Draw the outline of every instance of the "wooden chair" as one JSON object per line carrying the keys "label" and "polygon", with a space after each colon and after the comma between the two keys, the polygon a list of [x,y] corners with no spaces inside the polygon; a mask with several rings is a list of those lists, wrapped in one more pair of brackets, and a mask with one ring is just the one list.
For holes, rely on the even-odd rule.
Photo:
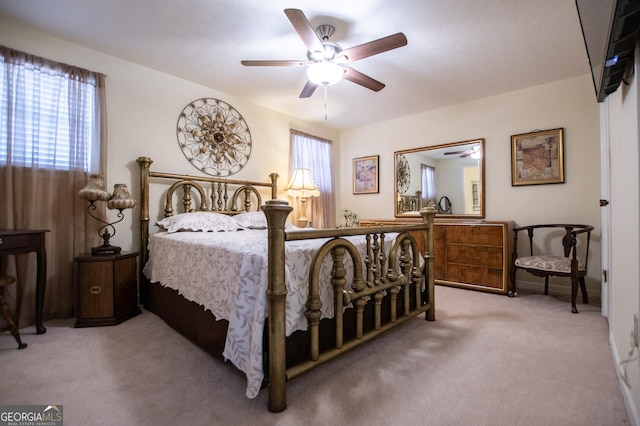
{"label": "wooden chair", "polygon": [[11,276],[0,276],[0,310],[7,323],[7,328],[11,333],[17,342],[18,344],[18,349],[23,349],[27,347],[27,344],[22,342],[20,336],[17,324],[13,321],[12,314],[6,302],[5,295],[5,288],[15,282],[15,278]]}
{"label": "wooden chair", "polygon": [[[587,274],[587,267],[591,232],[595,227],[588,225],[562,224],[538,224],[514,228],[514,241],[510,272],[510,297],[516,296],[516,270],[522,269],[536,276],[545,278],[545,295],[548,295],[548,285],[550,276],[570,277],[571,281],[571,293],[572,313],[578,313],[576,306],[577,293],[579,284],[581,290],[583,303],[588,304],[588,297],[584,278]],[[540,245],[548,242],[549,233],[544,231],[555,229],[564,229],[565,233],[562,239],[563,256],[540,253],[534,253],[534,231],[538,230],[536,242]],[[526,231],[529,238],[529,256],[519,256],[517,251],[518,235],[520,231]],[[587,234],[581,238],[577,237],[581,234]]]}

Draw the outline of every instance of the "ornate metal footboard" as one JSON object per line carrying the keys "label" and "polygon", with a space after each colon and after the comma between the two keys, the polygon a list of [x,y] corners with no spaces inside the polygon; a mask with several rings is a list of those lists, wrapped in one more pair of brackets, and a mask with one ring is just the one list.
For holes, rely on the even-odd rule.
{"label": "ornate metal footboard", "polygon": [[[353,228],[285,231],[285,223],[292,209],[286,201],[277,200],[277,174],[270,175],[271,182],[256,182],[155,172],[149,171],[153,160],[141,156],[137,161],[140,167],[140,296],[146,307],[157,313],[174,328],[187,336],[203,334],[203,321],[216,332],[207,335],[215,340],[214,350],[224,344],[227,330],[223,320],[218,321],[212,314],[204,317],[202,307],[166,290],[161,291],[155,286],[150,286],[142,271],[148,259],[150,181],[161,183],[165,217],[174,214],[173,202],[177,200],[176,212],[206,211],[234,216],[243,212],[258,209],[262,204],[261,194],[272,197],[262,207],[268,222],[268,316],[263,338],[268,341],[268,367],[265,373],[269,384],[269,411],[278,412],[286,409],[286,381],[339,355],[422,313],[429,322],[435,320],[434,284],[433,228],[434,208],[422,209],[423,224]],[[328,239],[315,255],[310,270],[305,316],[308,324],[308,334],[302,333],[304,343],[308,341],[308,357],[300,357],[300,339],[286,338],[286,317],[285,242],[320,238]],[[329,284],[333,291],[333,319],[321,319],[320,288],[326,288],[327,282],[320,282],[320,267],[327,256],[331,256],[332,265]],[[366,236],[366,249],[363,257],[348,236]],[[413,234],[422,231],[425,243],[424,253],[420,253]],[[153,297],[147,297],[151,288]],[[195,339],[196,344],[206,343]],[[392,232],[396,238],[388,237]],[[287,364],[287,350],[290,358]]]}
{"label": "ornate metal footboard", "polygon": [[[286,381],[347,351],[424,312],[426,320],[435,321],[434,284],[433,223],[435,208],[422,209],[423,224],[341,229],[315,230],[295,232],[285,232],[285,221],[292,209],[286,202],[278,200],[268,200],[263,207],[269,226],[268,280],[269,350],[268,372],[269,390],[269,411],[282,412],[286,407]],[[305,315],[308,321],[310,335],[309,360],[290,368],[286,368],[285,311],[287,289],[285,279],[285,242],[314,238],[332,238],[317,252],[311,267]],[[319,296],[319,268],[325,256],[331,254],[333,262],[331,281],[334,297],[335,346],[320,353],[319,345],[320,337],[319,329],[321,304]],[[351,304],[355,309],[355,337],[345,342],[343,333],[344,321],[344,307]],[[366,234],[367,242],[366,257],[362,259],[353,244],[341,237]],[[364,310],[366,303],[374,303],[374,328],[364,331]],[[345,254],[350,256],[354,265],[353,279],[350,288],[346,289]],[[420,253],[411,231],[425,232],[426,252]],[[382,300],[389,297],[389,321],[382,325]],[[385,236],[389,233],[399,233],[387,251]],[[402,311],[398,314],[397,306],[402,306]]]}

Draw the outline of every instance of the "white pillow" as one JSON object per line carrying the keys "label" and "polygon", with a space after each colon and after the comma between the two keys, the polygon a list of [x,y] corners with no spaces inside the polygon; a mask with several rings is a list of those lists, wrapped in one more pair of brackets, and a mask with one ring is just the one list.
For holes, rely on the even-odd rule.
{"label": "white pillow", "polygon": [[[245,212],[234,216],[234,218],[241,228],[250,229],[266,229],[268,226],[267,222],[266,217],[263,211],[253,211],[251,212]],[[288,221],[288,220],[285,223],[285,229],[290,228],[295,226]]]}
{"label": "white pillow", "polygon": [[192,231],[215,232],[235,231],[239,229],[238,223],[230,216],[218,213],[208,212],[194,212],[190,213],[183,213],[165,218],[157,222],[156,225],[170,232]]}
{"label": "white pillow", "polygon": [[248,229],[267,229],[267,221],[264,212],[260,211],[253,211],[251,212],[246,212],[233,216],[233,217],[240,227]]}

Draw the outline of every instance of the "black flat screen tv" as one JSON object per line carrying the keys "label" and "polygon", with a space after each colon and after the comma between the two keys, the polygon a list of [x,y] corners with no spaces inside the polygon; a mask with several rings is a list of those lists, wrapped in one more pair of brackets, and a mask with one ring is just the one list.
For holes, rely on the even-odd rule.
{"label": "black flat screen tv", "polygon": [[597,101],[602,103],[608,95],[616,91],[620,85],[629,67],[633,65],[634,49],[640,25],[640,0],[575,0],[591,70]]}

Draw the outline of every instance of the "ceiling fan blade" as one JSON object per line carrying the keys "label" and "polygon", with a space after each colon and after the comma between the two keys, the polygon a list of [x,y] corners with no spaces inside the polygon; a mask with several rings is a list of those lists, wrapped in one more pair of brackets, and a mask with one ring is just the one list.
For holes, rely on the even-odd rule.
{"label": "ceiling fan blade", "polygon": [[295,60],[242,60],[240,64],[247,66],[291,66],[300,67],[305,66],[310,64],[311,62],[307,61]]}
{"label": "ceiling fan blade", "polygon": [[444,155],[452,155],[463,154],[468,152],[468,150],[461,150],[463,151],[459,151],[445,152]]}
{"label": "ceiling fan blade", "polygon": [[318,86],[318,85],[308,80],[299,96],[299,98],[309,98],[314,92]]}
{"label": "ceiling fan blade", "polygon": [[321,40],[312,26],[302,11],[297,9],[285,9],[284,11],[296,31],[303,41],[308,50],[312,52],[320,52],[325,51]]}
{"label": "ceiling fan blade", "polygon": [[396,34],[356,46],[343,50],[340,54],[346,57],[347,62],[352,62],[387,51],[407,45],[407,37],[402,33],[396,33]]}
{"label": "ceiling fan blade", "polygon": [[352,68],[347,67],[343,67],[345,71],[344,75],[344,79],[360,85],[369,89],[377,92],[381,90],[386,86],[382,83]]}

